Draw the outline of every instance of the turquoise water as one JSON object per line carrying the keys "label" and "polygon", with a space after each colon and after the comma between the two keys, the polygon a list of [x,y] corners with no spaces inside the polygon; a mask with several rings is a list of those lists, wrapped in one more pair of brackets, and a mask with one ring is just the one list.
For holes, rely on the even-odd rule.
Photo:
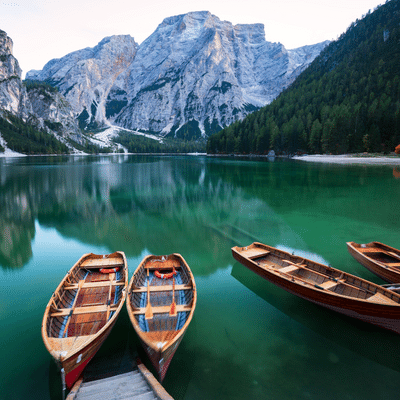
{"label": "turquoise water", "polygon": [[[258,241],[294,252],[379,283],[383,283],[354,260],[347,252],[345,241],[367,242],[377,240],[400,249],[400,180],[392,166],[329,165],[287,160],[241,160],[201,157],[121,156],[97,157],[38,157],[0,160],[0,340],[1,350],[0,377],[0,399],[62,399],[59,372],[42,342],[40,328],[45,307],[53,291],[68,270],[82,254],[89,252],[100,254],[123,250],[128,258],[129,277],[146,254],[181,253],[193,271],[198,291],[198,302],[193,320],[171,364],[164,382],[165,389],[176,399],[380,399],[397,398],[400,373],[400,341],[398,335],[336,314],[289,294],[257,276],[233,259],[230,248],[235,245],[245,245]],[[100,351],[104,354],[133,349],[139,344],[124,308],[116,326]]]}

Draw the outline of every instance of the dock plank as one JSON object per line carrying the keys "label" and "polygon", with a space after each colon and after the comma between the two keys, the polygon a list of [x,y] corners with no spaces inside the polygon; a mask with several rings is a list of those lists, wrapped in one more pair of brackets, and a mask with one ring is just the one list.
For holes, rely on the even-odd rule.
{"label": "dock plank", "polygon": [[[95,400],[103,398],[118,400],[130,399],[145,400],[174,400],[165,390],[152,374],[136,356],[133,359],[131,355],[126,354],[110,363],[108,358],[103,358],[94,359],[69,393],[66,400]],[[98,374],[111,368],[112,372],[106,375]]]}

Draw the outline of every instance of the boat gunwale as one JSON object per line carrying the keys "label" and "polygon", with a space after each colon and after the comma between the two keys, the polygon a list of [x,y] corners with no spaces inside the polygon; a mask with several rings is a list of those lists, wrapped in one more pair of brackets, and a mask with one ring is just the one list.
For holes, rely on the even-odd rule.
{"label": "boat gunwale", "polygon": [[[367,304],[369,309],[376,308],[388,308],[399,309],[399,314],[400,312],[400,294],[392,291],[374,283],[349,273],[312,260],[291,254],[283,250],[277,249],[267,245],[257,242],[255,242],[250,245],[241,247],[239,246],[232,247],[232,251],[236,253],[241,258],[252,264],[256,269],[261,270],[265,273],[270,274],[277,278],[279,280],[290,283],[294,287],[300,287],[304,290],[310,291],[310,293],[318,293],[323,297],[334,299],[334,298],[345,299],[348,304],[347,308],[342,306],[340,308],[351,309],[351,303],[358,304]],[[253,260],[241,254],[240,250],[247,248],[248,250],[251,246],[265,248],[284,254],[293,259],[304,260],[325,268],[328,270],[334,271],[354,279],[378,289],[381,293],[398,304],[391,304],[372,302],[367,299],[357,298],[344,295],[322,288],[321,289],[311,283],[305,285],[298,281],[293,281],[291,275],[284,275],[277,270],[270,268],[262,268]],[[355,287],[355,289],[362,290],[362,288]],[[322,297],[319,302],[324,303]],[[393,300],[395,296],[399,301]],[[297,294],[293,289],[292,293]],[[346,282],[338,282],[338,284],[344,283]],[[303,295],[299,297],[308,297]],[[296,280],[295,275],[293,278]]]}
{"label": "boat gunwale", "polygon": [[[375,263],[387,264],[388,263],[380,262],[369,256],[368,257],[368,252],[365,252],[361,250],[364,247],[361,247],[362,244],[351,241],[352,242],[346,242],[346,245],[354,251],[366,259],[370,260]],[[365,246],[374,245],[374,246],[379,248],[379,250],[383,253],[387,252],[391,252],[395,254],[400,258],[400,251],[397,249],[380,242],[372,241],[374,242],[365,243]],[[387,268],[391,268],[390,264]],[[387,255],[391,256],[393,255],[389,254]],[[400,275],[400,270],[399,273]]]}
{"label": "boat gunwale", "polygon": [[[368,255],[368,252],[364,252],[359,249],[362,249],[362,244],[351,241],[352,242],[346,242],[347,248],[350,254],[362,265],[367,269],[382,279],[389,283],[400,283],[400,270],[399,266],[389,265],[391,263],[387,263],[376,260]],[[380,242],[373,241],[365,244],[365,246],[373,247],[377,247],[382,253],[392,252],[400,258],[400,250]],[[391,257],[394,258],[391,254],[386,254]]]}
{"label": "boat gunwale", "polygon": [[189,314],[185,323],[177,332],[172,339],[170,339],[161,349],[156,342],[148,340],[146,333],[142,331],[133,313],[134,312],[130,300],[132,293],[132,288],[135,276],[143,267],[145,270],[145,265],[153,258],[157,259],[164,256],[160,255],[153,255],[151,254],[144,257],[144,258],[134,272],[130,280],[127,291],[127,299],[126,303],[128,314],[135,331],[143,342],[154,351],[158,353],[163,353],[173,346],[184,334],[189,324],[192,320],[197,301],[197,293],[196,286],[193,274],[186,261],[182,255],[178,253],[172,253],[166,256],[167,258],[173,256],[179,258],[184,264],[189,275],[192,287],[193,297]]}
{"label": "boat gunwale", "polygon": [[[68,352],[65,356],[61,356],[61,351],[54,350],[54,344],[68,338],[53,338],[48,336],[47,329],[47,322],[50,317],[51,319],[50,311],[53,301],[54,295],[62,290],[66,281],[72,274],[80,269],[83,261],[89,258],[96,258],[103,259],[102,255],[91,253],[87,253],[81,256],[77,262],[71,267],[52,294],[46,307],[42,322],[41,332],[43,341],[47,349],[57,362],[61,361],[62,363],[74,357],[78,353],[90,346],[110,328],[113,326],[125,302],[128,283],[128,269],[127,260],[124,252],[120,251],[113,252],[107,256],[118,254],[123,258],[123,287],[121,293],[120,305],[113,311],[114,313],[100,330],[91,335],[86,335],[88,340],[85,340],[81,345],[76,348],[64,350]],[[60,358],[56,357],[56,354],[60,356]],[[77,339],[80,336],[76,336]]]}

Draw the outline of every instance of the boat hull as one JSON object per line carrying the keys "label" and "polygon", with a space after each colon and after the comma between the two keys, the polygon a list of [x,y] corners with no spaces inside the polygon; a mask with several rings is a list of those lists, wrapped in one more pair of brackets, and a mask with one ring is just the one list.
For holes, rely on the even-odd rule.
{"label": "boat hull", "polygon": [[64,383],[70,389],[74,384],[109,335],[117,320],[120,311],[125,301],[128,278],[128,270],[126,258],[124,252],[117,252],[107,255],[84,254],[74,265],[61,282],[53,294],[45,310],[42,325],[42,337],[45,345],[59,367],[61,371]]}
{"label": "boat hull", "polygon": [[140,340],[143,347],[147,355],[153,366],[157,372],[160,381],[161,383],[164,379],[170,364],[181,341],[183,337],[183,334],[173,345],[168,348],[161,351],[155,351],[148,343],[143,340]]}
{"label": "boat hull", "polygon": [[68,389],[71,389],[74,384],[84,370],[87,365],[92,359],[100,348],[109,335],[112,329],[115,324],[116,319],[113,324],[108,327],[106,331],[100,336],[98,338],[95,342],[91,343],[78,353],[64,360],[59,364],[61,370],[64,370],[65,382]]}
{"label": "boat hull", "polygon": [[[383,265],[372,259],[362,252],[362,248],[360,248],[358,244],[353,242],[347,242],[347,247],[350,254],[362,265],[367,269],[385,281],[389,283],[400,283],[400,268],[397,270],[390,268],[390,265]],[[377,246],[377,250],[390,251],[395,253],[399,251],[397,250],[378,242],[371,242],[364,246]],[[398,262],[400,266],[400,259]]]}
{"label": "boat hull", "polygon": [[[144,258],[134,273],[128,286],[127,303],[128,314],[132,324],[149,359],[157,372],[160,382],[164,380],[166,373],[174,355],[182,340],[192,318],[196,304],[197,294],[193,275],[188,265],[181,255],[176,253],[165,256],[157,256],[151,255]],[[150,306],[152,315],[147,314]],[[175,307],[171,307],[174,299]],[[177,312],[172,312],[173,308]]]}
{"label": "boat hull", "polygon": [[[232,248],[233,257],[239,262],[263,278],[283,289],[299,297],[339,313],[395,332],[400,334],[400,305],[390,305],[379,303],[370,303],[360,300],[336,295],[328,291],[316,289],[306,285],[300,285],[296,282],[279,275],[259,266],[255,261],[243,256]],[[292,257],[290,253],[283,252],[288,259],[294,259],[298,261],[299,257]],[[341,271],[329,268],[340,273]]]}

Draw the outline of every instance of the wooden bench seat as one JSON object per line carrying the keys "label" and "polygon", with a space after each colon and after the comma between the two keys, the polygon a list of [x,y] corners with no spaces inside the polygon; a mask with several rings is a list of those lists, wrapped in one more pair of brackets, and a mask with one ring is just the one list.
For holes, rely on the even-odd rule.
{"label": "wooden bench seat", "polygon": [[[163,286],[150,286],[149,291],[152,292],[172,291],[174,286],[170,285],[165,285]],[[193,286],[187,285],[175,285],[175,290],[191,290]],[[135,293],[147,292],[147,286],[142,286],[137,288],[131,291]]]}
{"label": "wooden bench seat", "polygon": [[113,311],[117,309],[119,305],[109,305],[111,306],[103,305],[99,305],[95,306],[90,306],[70,308],[64,308],[58,309],[52,308],[53,311],[50,313],[50,317],[60,317],[70,315],[71,313],[75,315],[89,313],[99,313],[103,312],[104,313],[108,311]]}
{"label": "wooden bench seat", "polygon": [[122,258],[98,258],[94,259],[84,260],[80,266],[80,268],[91,269],[102,268],[106,268],[123,267],[124,263]]}
{"label": "wooden bench seat", "polygon": [[173,268],[175,268],[175,270],[180,270],[181,268],[182,267],[178,264],[175,265],[169,264],[162,265],[162,263],[158,263],[157,265],[149,265],[151,266],[146,265],[145,267],[146,271],[147,269],[150,271],[160,271],[167,270],[172,271]]}
{"label": "wooden bench seat", "polygon": [[[153,314],[168,313],[170,312],[171,307],[172,306],[169,305],[165,306],[152,306],[152,308]],[[176,308],[177,312],[182,312],[189,311],[192,309],[192,305],[177,305]],[[136,315],[141,314],[145,314],[146,308],[144,307],[142,308],[137,308],[133,310],[133,314]]]}
{"label": "wooden bench seat", "polygon": [[331,281],[328,281],[324,282],[318,285],[319,286],[323,288],[324,289],[328,290],[336,286],[340,282]]}
{"label": "wooden bench seat", "polygon": [[359,247],[361,248],[356,247],[356,249],[363,253],[371,253],[382,252],[382,249],[375,247]]}
{"label": "wooden bench seat", "polygon": [[389,304],[393,304],[398,305],[399,303],[391,299],[383,294],[378,292],[372,296],[366,299],[368,301],[380,303]]}
{"label": "wooden bench seat", "polygon": [[111,286],[123,286],[125,282],[107,281],[101,281],[99,282],[87,282],[83,283],[80,287],[78,283],[74,284],[70,284],[64,287],[65,290],[72,290],[80,288],[86,288],[105,287],[109,287],[111,283]]}
{"label": "wooden bench seat", "polygon": [[270,251],[266,251],[262,252],[257,252],[257,254],[251,255],[247,257],[251,260],[253,260],[267,256],[269,253],[270,255]]}
{"label": "wooden bench seat", "polygon": [[295,271],[299,270],[299,267],[294,265],[290,265],[279,269],[278,271],[282,273],[288,274]]}

